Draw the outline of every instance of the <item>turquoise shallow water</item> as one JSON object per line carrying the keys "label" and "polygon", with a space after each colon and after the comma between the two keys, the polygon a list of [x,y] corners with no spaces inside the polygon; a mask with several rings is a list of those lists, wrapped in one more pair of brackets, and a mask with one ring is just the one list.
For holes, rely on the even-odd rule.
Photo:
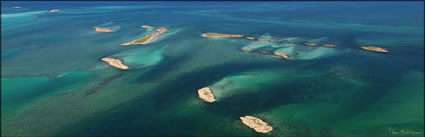
{"label": "turquoise shallow water", "polygon": [[[1,75],[2,136],[336,136],[424,136],[424,94],[424,41],[423,2],[76,2],[2,2]],[[273,127],[273,131],[266,134],[257,133],[240,123],[239,116],[251,115],[263,119]],[[167,28],[169,30],[151,43],[145,45],[123,46],[119,45],[140,38],[155,31],[141,28],[142,25]],[[227,33],[276,40],[272,42],[234,38],[202,38],[200,34],[209,32]],[[197,90],[204,87],[210,87],[216,96],[217,102],[210,104],[198,99]],[[100,60],[104,57],[115,57],[131,68],[126,71],[116,70]],[[359,46],[374,45],[388,49],[391,53],[385,54],[363,51]],[[313,47],[304,46],[305,42],[316,42],[320,44],[335,44],[337,48]],[[106,27],[112,29],[112,33],[94,32],[93,27]],[[275,52],[288,54],[288,61],[270,54]],[[55,8],[62,10],[54,13],[47,13],[48,9]],[[414,132],[401,134],[401,130]],[[239,49],[251,49],[251,53]],[[22,6],[18,10],[12,6]],[[296,41],[288,45],[287,41]]]}

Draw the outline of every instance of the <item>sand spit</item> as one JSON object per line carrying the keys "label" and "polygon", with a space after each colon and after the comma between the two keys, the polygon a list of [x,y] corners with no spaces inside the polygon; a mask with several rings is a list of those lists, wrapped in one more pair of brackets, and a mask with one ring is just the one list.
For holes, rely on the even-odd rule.
{"label": "sand spit", "polygon": [[23,8],[19,6],[13,6],[15,7],[10,7],[13,8]]}
{"label": "sand spit", "polygon": [[140,39],[125,43],[119,45],[124,46],[134,45],[143,44],[147,44],[151,42],[157,38],[159,36],[167,31],[167,29],[163,28],[158,28],[160,29],[156,29],[156,32],[152,34],[150,34]]}
{"label": "sand spit", "polygon": [[243,37],[243,35],[235,34],[229,34],[213,33],[206,33],[202,34],[202,37],[207,38],[239,38]]}
{"label": "sand spit", "polygon": [[306,46],[318,46],[318,44],[316,43],[305,43]]}
{"label": "sand spit", "polygon": [[274,55],[282,57],[284,59],[288,59],[288,56],[287,55],[282,53],[274,52]]}
{"label": "sand spit", "polygon": [[60,11],[59,9],[52,9],[47,12],[52,13]]}
{"label": "sand spit", "polygon": [[383,48],[371,46],[361,46],[363,47],[359,47],[364,50],[376,52],[381,53],[388,53],[389,51]]}
{"label": "sand spit", "polygon": [[107,63],[111,66],[122,70],[128,70],[129,68],[129,67],[123,64],[121,60],[107,57],[103,58],[101,60]]}
{"label": "sand spit", "polygon": [[213,93],[212,92],[210,88],[206,87],[199,89],[198,92],[199,98],[207,102],[212,103],[216,101],[216,100]]}
{"label": "sand spit", "polygon": [[153,29],[155,27],[144,25],[140,27],[143,27],[141,28],[148,29]]}
{"label": "sand spit", "polygon": [[337,46],[333,44],[325,44],[321,46],[325,47],[334,48]]}
{"label": "sand spit", "polygon": [[94,27],[95,31],[98,32],[113,32],[113,31],[107,28],[99,27]]}
{"label": "sand spit", "polygon": [[252,37],[246,37],[246,39],[250,40],[254,40],[256,38]]}
{"label": "sand spit", "polygon": [[273,129],[272,127],[268,125],[269,124],[265,122],[258,118],[251,116],[247,116],[243,117],[240,117],[241,120],[243,124],[244,124],[249,127],[253,129],[257,132],[262,133],[266,133],[272,131]]}

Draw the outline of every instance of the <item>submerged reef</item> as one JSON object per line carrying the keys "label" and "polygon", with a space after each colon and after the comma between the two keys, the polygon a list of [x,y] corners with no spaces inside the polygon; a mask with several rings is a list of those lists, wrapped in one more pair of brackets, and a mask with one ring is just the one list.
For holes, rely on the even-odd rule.
{"label": "submerged reef", "polygon": [[206,87],[199,89],[198,92],[199,98],[207,102],[212,103],[216,101],[216,100],[213,93],[212,92],[210,88]]}
{"label": "submerged reef", "polygon": [[129,67],[123,64],[121,60],[107,57],[103,58],[101,60],[107,63],[111,66],[122,70],[128,70],[129,68]]}
{"label": "submerged reef", "polygon": [[235,34],[229,34],[213,33],[206,33],[202,34],[202,37],[207,38],[239,38],[243,37],[243,35]]}
{"label": "submerged reef", "polygon": [[273,130],[273,128],[272,127],[268,125],[269,124],[260,119],[252,116],[246,116],[244,117],[240,117],[241,120],[243,124],[244,124],[249,127],[253,129],[257,132],[262,133],[267,133]]}
{"label": "submerged reef", "polygon": [[125,43],[119,45],[123,46],[136,45],[143,44],[147,44],[151,42],[157,38],[159,36],[167,31],[167,29],[163,28],[158,28],[160,29],[156,29],[156,32],[152,34],[150,34],[140,39]]}

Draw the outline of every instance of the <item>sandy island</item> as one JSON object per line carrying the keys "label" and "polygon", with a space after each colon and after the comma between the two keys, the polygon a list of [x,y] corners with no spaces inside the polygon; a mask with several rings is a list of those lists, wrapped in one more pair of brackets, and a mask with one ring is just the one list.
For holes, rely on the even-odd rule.
{"label": "sandy island", "polygon": [[325,47],[334,48],[337,46],[333,44],[325,44],[321,46]]}
{"label": "sandy island", "polygon": [[251,52],[253,50],[245,49],[239,49],[242,51],[247,52]]}
{"label": "sandy island", "polygon": [[256,38],[252,37],[246,37],[246,39],[250,40],[254,40]]}
{"label": "sandy island", "polygon": [[389,51],[383,48],[371,46],[361,46],[363,47],[359,47],[364,50],[376,52],[383,53],[388,53]]}
{"label": "sandy island", "polygon": [[119,45],[124,46],[134,45],[143,44],[147,44],[151,42],[157,38],[159,36],[167,31],[167,29],[163,28],[158,28],[160,29],[156,29],[156,32],[152,34],[150,34],[140,39],[125,43]]}
{"label": "sandy island", "polygon": [[153,29],[155,27],[144,25],[140,27],[143,27],[141,28],[148,29]]}
{"label": "sandy island", "polygon": [[266,133],[272,131],[273,129],[272,127],[268,125],[269,124],[265,122],[258,118],[251,116],[247,116],[243,117],[240,117],[241,120],[243,124],[244,124],[249,127],[253,129],[257,132],[262,133]]}
{"label": "sandy island", "polygon": [[13,8],[22,8],[19,6],[13,6],[15,7],[10,7]]}
{"label": "sandy island", "polygon": [[214,97],[214,95],[210,89],[211,88],[205,87],[198,90],[198,92],[199,98],[207,102],[212,103],[216,101]]}
{"label": "sandy island", "polygon": [[113,32],[113,31],[107,28],[99,27],[94,27],[95,31],[98,32]]}
{"label": "sandy island", "polygon": [[58,9],[52,9],[47,12],[51,13],[61,11]]}
{"label": "sandy island", "polygon": [[288,56],[287,55],[282,53],[274,52],[274,55],[282,57],[284,59],[288,59]]}
{"label": "sandy island", "polygon": [[272,39],[268,40],[271,42],[275,42],[277,40]]}
{"label": "sandy island", "polygon": [[243,35],[235,34],[228,34],[212,33],[206,33],[202,34],[202,37],[207,38],[239,38],[243,37]]}
{"label": "sandy island", "polygon": [[129,68],[129,67],[123,64],[121,60],[107,57],[103,58],[101,60],[107,63],[111,66],[122,70],[128,70]]}
{"label": "sandy island", "polygon": [[305,43],[306,46],[317,46],[319,44],[315,43]]}

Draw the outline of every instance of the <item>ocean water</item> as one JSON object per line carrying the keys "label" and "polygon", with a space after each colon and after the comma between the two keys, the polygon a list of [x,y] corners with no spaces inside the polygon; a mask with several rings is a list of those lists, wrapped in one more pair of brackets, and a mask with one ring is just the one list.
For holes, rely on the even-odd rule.
{"label": "ocean water", "polygon": [[[195,2],[35,2],[21,2],[1,1],[1,136],[328,136],[332,137],[347,136],[424,136],[424,2]],[[271,132],[264,134],[258,133],[242,124],[238,117],[251,115],[264,120],[274,128]],[[151,43],[144,45],[120,46],[120,44],[141,38],[154,32],[148,29],[141,29],[142,25],[167,28],[169,30]],[[227,33],[276,40],[276,42],[249,40],[242,38],[202,38],[200,34],[208,32]],[[211,104],[198,99],[197,90],[204,87],[210,87],[218,100]],[[104,57],[115,57],[131,68],[126,71],[116,70],[100,60]],[[363,51],[358,47],[366,45],[380,46],[391,51],[386,54]],[[316,42],[320,44],[335,44],[337,48],[313,47],[303,46],[307,42]],[[112,33],[95,32],[93,27],[106,27],[112,29]],[[284,53],[290,56],[288,60],[271,55],[273,52]],[[60,9],[59,13],[48,13],[48,9]],[[250,54],[239,49],[252,49]],[[296,41],[296,44],[287,44],[286,41]],[[260,51],[270,53],[261,55]],[[10,8],[14,6],[23,8]]]}

